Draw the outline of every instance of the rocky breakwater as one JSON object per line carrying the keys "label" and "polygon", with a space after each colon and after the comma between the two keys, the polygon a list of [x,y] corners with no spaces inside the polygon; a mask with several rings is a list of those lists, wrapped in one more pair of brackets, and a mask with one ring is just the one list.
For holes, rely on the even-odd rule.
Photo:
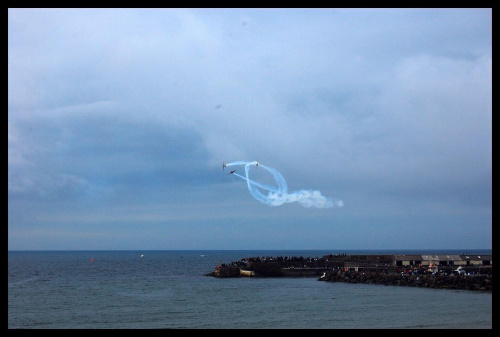
{"label": "rocky breakwater", "polygon": [[269,277],[317,277],[330,269],[324,258],[297,257],[295,256],[279,256],[275,257],[267,256],[255,257],[246,258],[227,264],[221,264],[216,267],[214,271],[205,275],[214,277],[223,278],[246,276]]}
{"label": "rocky breakwater", "polygon": [[336,282],[375,284],[390,286],[399,286],[422,287],[444,289],[478,290],[482,291],[492,291],[492,275],[452,275],[424,273],[416,273],[408,274],[402,273],[368,272],[359,272],[348,270],[332,270],[327,272],[317,280],[319,281]]}

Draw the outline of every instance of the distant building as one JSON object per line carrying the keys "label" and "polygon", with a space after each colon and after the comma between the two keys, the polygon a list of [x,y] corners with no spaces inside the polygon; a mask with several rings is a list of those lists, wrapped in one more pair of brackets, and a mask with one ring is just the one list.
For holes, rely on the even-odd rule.
{"label": "distant building", "polygon": [[481,256],[477,255],[470,255],[466,254],[462,255],[444,254],[439,254],[435,255],[394,255],[394,266],[431,266],[429,265],[437,266],[488,266],[492,265],[492,255],[485,255]]}
{"label": "distant building", "polygon": [[464,254],[460,255],[450,254],[425,254],[421,255],[417,254],[411,255],[353,255],[339,254],[337,255],[325,255],[324,257],[329,263],[337,266],[354,268],[355,267],[379,267],[383,266],[406,267],[425,267],[430,266],[443,267],[466,266],[472,267],[477,266],[492,266],[492,255],[476,255]]}
{"label": "distant building", "polygon": [[464,255],[460,255],[460,257],[462,261],[460,265],[467,266],[488,266],[492,265],[492,255],[476,255],[462,254]]}

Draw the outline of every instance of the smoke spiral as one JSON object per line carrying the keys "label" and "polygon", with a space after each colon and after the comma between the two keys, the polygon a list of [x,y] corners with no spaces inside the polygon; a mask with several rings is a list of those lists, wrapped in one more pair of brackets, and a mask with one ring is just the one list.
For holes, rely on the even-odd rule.
{"label": "smoke spiral", "polygon": [[[225,167],[244,165],[245,171],[245,176],[233,172],[234,175],[246,181],[250,194],[257,200],[269,206],[280,206],[286,203],[298,202],[300,204],[305,207],[328,208],[335,207],[343,207],[343,200],[337,200],[334,202],[329,198],[322,195],[320,191],[312,190],[302,190],[289,193],[288,192],[287,184],[283,176],[275,169],[261,164],[256,161],[249,162],[245,161],[235,161],[224,165],[227,166]],[[260,167],[272,174],[277,186],[273,186],[262,184],[249,178],[249,168],[254,165]],[[260,191],[268,191],[267,195]]]}

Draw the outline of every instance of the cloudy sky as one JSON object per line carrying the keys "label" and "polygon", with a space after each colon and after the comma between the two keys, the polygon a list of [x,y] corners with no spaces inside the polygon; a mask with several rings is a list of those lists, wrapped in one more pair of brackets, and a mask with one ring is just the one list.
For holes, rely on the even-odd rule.
{"label": "cloudy sky", "polygon": [[[390,249],[492,248],[492,9],[34,9],[8,9],[8,245],[10,250],[25,249]],[[306,191],[327,200],[325,208],[293,201],[270,206],[256,199],[243,179],[227,174],[229,168],[245,177],[245,166],[222,167],[223,162],[259,161],[261,167],[249,166],[249,178],[266,186],[280,186],[268,167],[276,170],[285,180],[289,194]]]}

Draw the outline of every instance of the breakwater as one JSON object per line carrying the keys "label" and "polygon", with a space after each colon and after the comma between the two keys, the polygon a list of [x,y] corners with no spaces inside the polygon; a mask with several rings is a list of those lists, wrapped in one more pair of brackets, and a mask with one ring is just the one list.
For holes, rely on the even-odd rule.
{"label": "breakwater", "polygon": [[492,291],[492,255],[480,257],[464,255],[464,259],[457,255],[436,256],[426,255],[416,255],[412,256],[400,255],[354,255],[338,254],[312,258],[310,257],[283,256],[273,257],[254,257],[246,258],[226,264],[217,265],[213,272],[205,275],[219,278],[236,277],[318,277],[318,281],[356,283],[451,289]]}
{"label": "breakwater", "polygon": [[319,279],[320,281],[353,283],[376,284],[390,286],[400,286],[421,287],[445,289],[477,290],[488,291],[492,291],[492,275],[487,274],[465,275],[438,273],[437,274],[413,271],[412,273],[382,272],[359,272],[347,270],[332,270],[327,272]]}
{"label": "breakwater", "polygon": [[284,256],[271,257],[268,256],[264,257],[255,257],[245,258],[228,264],[222,263],[215,268],[214,272],[205,275],[222,278],[227,277],[253,276],[260,277],[292,277],[319,276],[330,269],[325,258],[317,258],[289,256]]}

